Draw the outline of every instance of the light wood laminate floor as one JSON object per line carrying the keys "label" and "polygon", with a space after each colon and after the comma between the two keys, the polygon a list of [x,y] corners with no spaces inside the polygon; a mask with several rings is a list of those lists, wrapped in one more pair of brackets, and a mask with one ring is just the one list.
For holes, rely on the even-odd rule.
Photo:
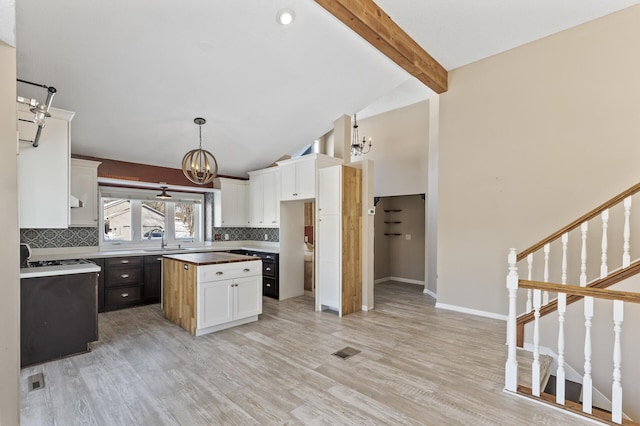
{"label": "light wood laminate floor", "polygon": [[[99,315],[100,340],[90,353],[27,368],[21,372],[22,425],[232,425],[270,424],[395,425],[561,425],[584,424],[582,420],[503,392],[505,322],[435,309],[435,300],[421,293],[422,287],[409,284],[386,283],[376,285],[376,309],[339,318],[331,312],[313,313],[313,299],[302,297],[280,302],[265,297],[263,313],[257,322],[196,338],[164,319],[158,304]],[[38,372],[45,374],[45,389],[27,392],[27,377]],[[331,354],[347,346],[360,350],[359,354],[344,360]]]}

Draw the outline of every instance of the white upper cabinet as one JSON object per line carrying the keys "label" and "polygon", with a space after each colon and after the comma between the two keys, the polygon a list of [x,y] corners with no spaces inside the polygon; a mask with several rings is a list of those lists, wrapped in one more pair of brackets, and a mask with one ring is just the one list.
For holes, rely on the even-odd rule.
{"label": "white upper cabinet", "polygon": [[248,211],[247,207],[248,201],[248,181],[225,178],[216,178],[214,181],[214,188],[220,189],[221,194],[220,199],[221,209],[215,211],[220,211],[221,217],[220,226],[225,227],[245,227],[248,223]]}
{"label": "white upper cabinet", "polygon": [[268,228],[269,227],[279,227],[280,208],[280,170],[276,167],[265,169],[249,172],[250,177],[249,188],[249,225],[252,227]]}
{"label": "white upper cabinet", "polygon": [[71,158],[71,179],[70,190],[72,202],[74,198],[78,200],[81,205],[75,206],[72,204],[70,214],[70,226],[96,227],[98,223],[98,185],[97,187],[98,166],[102,163],[94,161]]}
{"label": "white upper cabinet", "polygon": [[340,159],[321,154],[312,154],[301,157],[283,161],[277,163],[281,171],[281,201],[312,199],[316,197],[317,177],[317,170],[325,167],[342,164],[342,160]]}
{"label": "white upper cabinet", "polygon": [[[18,160],[18,176],[20,223],[20,228],[68,228],[70,221],[70,199],[69,195],[70,183],[70,122],[74,116],[73,112],[50,108],[51,117],[47,118],[46,125],[42,131],[38,147],[33,147],[31,143],[25,142],[20,142]],[[18,121],[19,139],[33,140],[37,130],[37,126],[30,122]],[[18,104],[18,119],[32,120],[33,115],[26,106]]]}

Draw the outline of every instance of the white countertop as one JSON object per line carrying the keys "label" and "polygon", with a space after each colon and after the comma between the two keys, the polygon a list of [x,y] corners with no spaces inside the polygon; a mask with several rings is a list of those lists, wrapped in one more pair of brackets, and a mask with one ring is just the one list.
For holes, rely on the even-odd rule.
{"label": "white countertop", "polygon": [[101,268],[94,264],[87,264],[64,265],[64,267],[58,266],[47,266],[27,268],[20,268],[20,278],[32,278],[48,276],[54,276],[76,274],[83,273],[100,272]]}

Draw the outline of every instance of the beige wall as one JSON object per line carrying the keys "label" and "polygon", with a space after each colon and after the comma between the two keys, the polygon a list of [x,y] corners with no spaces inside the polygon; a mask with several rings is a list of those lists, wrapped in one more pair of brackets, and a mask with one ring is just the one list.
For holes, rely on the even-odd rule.
{"label": "beige wall", "polygon": [[[375,162],[374,196],[388,196],[426,193],[427,187],[429,118],[428,102],[424,101],[412,105],[364,119],[358,119],[360,139],[364,136],[373,138],[373,146],[370,152],[362,157]],[[359,157],[352,157],[352,161],[356,161]]]}
{"label": "beige wall", "polygon": [[[376,208],[376,231],[375,235],[376,251],[375,259],[376,263],[376,280],[391,277],[399,278],[413,282],[424,284],[425,263],[425,203],[418,194],[409,196],[383,197]],[[403,210],[396,213],[384,213],[385,209]],[[384,221],[400,221],[400,224],[385,224]],[[387,233],[400,233],[400,236],[393,236],[383,235]],[[407,234],[411,239],[407,241]]]}
{"label": "beige wall", "polygon": [[640,5],[557,34],[450,72],[449,91],[440,96],[438,268],[438,302],[492,313],[507,314],[507,297],[505,289],[506,256],[510,246],[521,250],[548,235],[612,196],[640,180],[640,77],[640,52],[636,46],[640,36]]}
{"label": "beige wall", "polygon": [[0,282],[0,351],[0,425],[17,425],[19,421],[19,314],[20,299],[19,288],[19,233],[17,199],[17,157],[16,134],[17,130],[16,101],[16,50],[0,41],[0,171],[0,193],[3,201],[0,205],[0,221],[3,225],[2,240],[0,247],[0,268],[3,272],[3,278]]}

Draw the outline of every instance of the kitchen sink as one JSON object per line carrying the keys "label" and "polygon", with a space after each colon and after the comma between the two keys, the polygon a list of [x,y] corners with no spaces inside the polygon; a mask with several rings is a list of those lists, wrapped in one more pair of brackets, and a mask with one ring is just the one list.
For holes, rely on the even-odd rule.
{"label": "kitchen sink", "polygon": [[163,248],[143,249],[144,252],[154,253],[167,252],[174,252],[195,251],[202,251],[206,250],[201,247],[179,247],[181,248],[173,247],[169,247],[167,248]]}

